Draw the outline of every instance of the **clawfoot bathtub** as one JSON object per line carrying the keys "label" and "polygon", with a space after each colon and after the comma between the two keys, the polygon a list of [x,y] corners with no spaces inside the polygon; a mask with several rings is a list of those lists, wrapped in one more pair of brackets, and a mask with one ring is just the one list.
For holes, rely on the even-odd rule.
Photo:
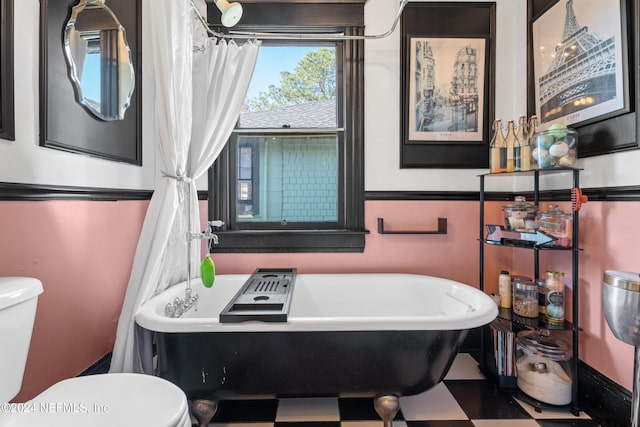
{"label": "clawfoot bathtub", "polygon": [[[136,315],[137,328],[144,370],[169,380],[181,387],[193,403],[192,410],[201,426],[206,426],[214,415],[218,401],[228,399],[317,396],[372,397],[385,426],[389,426],[398,409],[398,397],[420,393],[439,383],[447,373],[469,330],[490,323],[497,315],[497,307],[488,295],[470,286],[443,278],[405,274],[298,274],[287,322],[262,322],[220,323],[219,315],[250,275],[219,275],[212,289],[205,289],[194,281],[192,285],[199,296],[197,306],[178,318],[170,318],[164,315],[165,304],[184,295],[186,284],[176,285],[144,304]],[[156,343],[157,357],[155,365],[152,361],[152,342]]]}

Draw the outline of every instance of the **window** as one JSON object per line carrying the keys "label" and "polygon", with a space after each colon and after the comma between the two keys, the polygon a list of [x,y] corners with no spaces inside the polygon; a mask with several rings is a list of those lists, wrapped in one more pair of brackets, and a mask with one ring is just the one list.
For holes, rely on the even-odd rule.
{"label": "window", "polygon": [[235,183],[237,190],[236,208],[234,218],[238,229],[255,228],[259,222],[262,228],[279,228],[284,223],[318,223],[316,228],[336,227],[338,219],[338,203],[337,199],[338,177],[338,163],[336,136],[291,135],[274,133],[267,136],[241,135],[236,138],[237,154],[237,179]]}
{"label": "window", "polygon": [[[244,108],[237,126],[222,154],[213,166],[210,178],[209,212],[212,219],[221,219],[226,223],[224,229],[217,231],[221,241],[215,250],[222,252],[348,252],[364,250],[364,212],[362,91],[363,41],[326,40],[322,41],[286,40],[264,40]],[[287,29],[296,32],[338,33],[355,34],[363,30],[352,25],[337,25],[328,21],[336,16],[335,10],[318,5],[303,5],[321,8],[311,18],[308,10],[302,15],[300,5],[278,4],[278,8],[286,8],[298,25]],[[269,15],[255,10],[255,24],[241,28],[253,31],[264,31],[261,21],[269,25]],[[353,16],[353,5],[333,7],[344,8]],[[361,4],[355,17],[362,21]]]}

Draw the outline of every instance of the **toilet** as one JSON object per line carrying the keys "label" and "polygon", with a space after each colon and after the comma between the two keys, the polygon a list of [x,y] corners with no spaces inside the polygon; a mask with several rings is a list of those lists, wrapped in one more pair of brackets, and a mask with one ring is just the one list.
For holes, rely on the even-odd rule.
{"label": "toilet", "polygon": [[131,373],[91,375],[68,379],[55,384],[28,402],[7,404],[20,391],[34,322],[38,295],[43,291],[42,283],[38,279],[23,277],[0,277],[0,335],[3,339],[0,356],[0,427],[62,426],[66,427],[95,426],[105,427],[124,426],[192,427],[186,397],[182,390],[170,382],[155,376]]}

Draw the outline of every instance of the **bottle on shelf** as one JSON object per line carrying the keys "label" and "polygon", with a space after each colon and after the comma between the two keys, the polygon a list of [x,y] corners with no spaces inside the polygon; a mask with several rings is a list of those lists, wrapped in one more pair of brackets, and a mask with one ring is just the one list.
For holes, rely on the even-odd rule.
{"label": "bottle on shelf", "polygon": [[514,162],[513,160],[514,167],[514,171],[520,171],[522,170],[521,147],[521,140],[514,133],[513,140],[513,152]]}
{"label": "bottle on shelf", "polygon": [[501,298],[500,303],[501,308],[512,308],[512,300],[511,279],[508,271],[502,270],[499,279],[499,293]]}
{"label": "bottle on shelf", "polygon": [[532,115],[529,119],[527,127],[527,135],[529,143],[531,155],[529,157],[530,165],[530,169],[537,169],[538,167],[536,159],[533,152],[534,148],[533,145],[535,140],[534,136],[538,131],[538,119],[536,115]]}
{"label": "bottle on shelf", "polygon": [[547,322],[551,324],[560,324],[564,323],[564,272],[551,271],[547,271],[546,288],[547,287],[545,317]]}
{"label": "bottle on shelf", "polygon": [[490,144],[490,172],[493,173],[506,172],[507,169],[506,164],[507,153],[506,155],[506,145],[502,131],[502,124],[500,119],[496,119],[493,124],[492,128],[494,132]]}
{"label": "bottle on shelf", "polygon": [[[493,121],[493,134],[491,137],[491,141],[489,144],[489,170],[491,173],[506,172],[507,168],[506,163],[506,153],[504,144],[504,138],[502,135],[502,122],[499,118]],[[503,163],[502,159],[504,159],[504,167]]]}
{"label": "bottle on shelf", "polygon": [[526,118],[525,116],[520,116],[518,126],[516,132],[516,146],[519,153],[514,153],[514,159],[519,157],[519,163],[515,170],[527,171],[531,169],[531,147],[528,132]]}
{"label": "bottle on shelf", "polygon": [[507,151],[507,172],[512,172],[516,170],[515,165],[514,152],[516,139],[515,134],[515,126],[513,120],[509,120],[507,128],[507,134],[505,138],[506,147]]}
{"label": "bottle on shelf", "polygon": [[548,290],[546,286],[546,277],[544,278],[540,278],[536,279],[536,283],[538,287],[538,299],[539,315],[546,315],[546,304],[547,298],[546,300]]}

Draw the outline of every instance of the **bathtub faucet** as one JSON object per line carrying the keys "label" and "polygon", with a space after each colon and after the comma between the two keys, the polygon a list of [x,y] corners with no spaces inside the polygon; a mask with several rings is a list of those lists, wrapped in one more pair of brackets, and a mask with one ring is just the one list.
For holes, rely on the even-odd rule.
{"label": "bathtub faucet", "polygon": [[211,242],[217,245],[218,243],[218,236],[213,233],[212,227],[220,227],[224,226],[224,222],[219,220],[212,221],[205,221],[205,230],[200,233],[187,233],[187,241],[196,240],[206,240]]}
{"label": "bathtub faucet", "polygon": [[176,297],[172,303],[168,303],[165,307],[165,316],[172,318],[179,318],[186,312],[196,305],[197,308],[198,295],[192,295],[192,291],[189,287],[185,291],[185,299]]}
{"label": "bathtub faucet", "polygon": [[186,234],[187,240],[187,283],[185,291],[185,298],[176,297],[172,303],[168,303],[165,307],[165,316],[172,318],[178,318],[193,307],[197,310],[197,305],[198,295],[192,295],[191,282],[191,246],[190,242],[193,240],[206,240],[208,248],[207,253],[209,252],[211,243],[218,245],[218,236],[213,233],[212,227],[223,227],[225,222],[218,220],[206,221],[204,231],[200,233],[192,233],[188,231]]}

